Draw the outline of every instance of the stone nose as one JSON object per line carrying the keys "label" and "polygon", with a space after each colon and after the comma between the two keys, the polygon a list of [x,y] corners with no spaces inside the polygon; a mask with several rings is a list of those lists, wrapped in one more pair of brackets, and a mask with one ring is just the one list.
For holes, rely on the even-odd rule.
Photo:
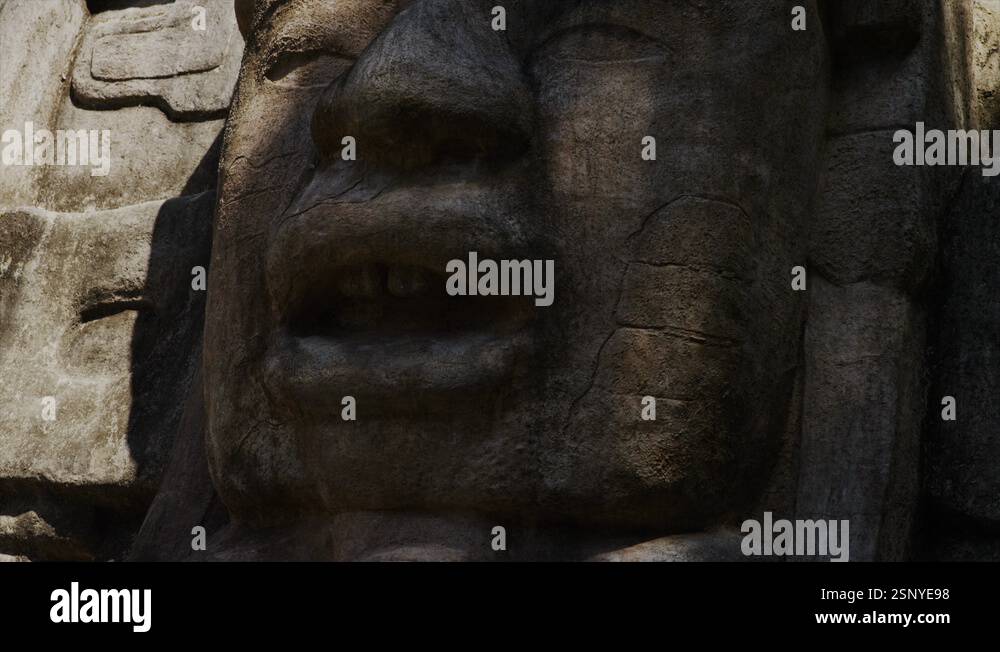
{"label": "stone nose", "polygon": [[324,91],[313,117],[312,134],[321,154],[328,160],[339,156],[345,136],[356,139],[358,158],[378,167],[412,169],[457,163],[500,162],[514,158],[526,148],[532,132],[532,100],[518,60],[512,53],[502,32],[492,31],[490,4],[477,0],[431,0],[407,6],[363,53],[350,72]]}

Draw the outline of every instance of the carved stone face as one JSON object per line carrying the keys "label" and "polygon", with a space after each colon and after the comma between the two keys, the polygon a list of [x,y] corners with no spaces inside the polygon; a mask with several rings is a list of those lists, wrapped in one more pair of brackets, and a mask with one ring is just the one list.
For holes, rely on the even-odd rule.
{"label": "carved stone face", "polygon": [[[677,531],[699,527],[753,499],[785,425],[801,325],[801,303],[790,287],[791,269],[804,262],[803,228],[814,194],[825,109],[826,49],[822,29],[791,33],[784,8],[769,0],[591,1],[514,0],[505,3],[507,31],[493,31],[492,1],[277,0],[257,2],[242,71],[226,134],[207,311],[205,366],[211,466],[217,487],[236,519],[256,524],[366,509],[472,510],[534,520]],[[555,302],[538,308],[527,298],[445,296],[446,264],[472,251],[482,259],[546,259],[555,263]],[[642,397],[657,397],[656,421],[641,420]],[[348,135],[357,141],[357,161],[343,161],[340,147]],[[357,399],[357,421],[342,420],[343,396]],[[645,136],[656,138],[656,160],[642,158]]]}

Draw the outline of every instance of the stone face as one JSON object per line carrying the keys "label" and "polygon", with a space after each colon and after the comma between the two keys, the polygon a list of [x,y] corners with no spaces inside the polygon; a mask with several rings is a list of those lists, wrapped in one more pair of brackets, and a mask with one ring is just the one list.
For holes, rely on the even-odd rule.
{"label": "stone face", "polygon": [[[797,33],[772,0],[589,3],[527,0],[510,8],[507,32],[492,31],[487,0],[251,0],[67,2],[60,16],[22,0],[6,0],[0,10],[49,38],[35,46],[49,76],[26,76],[2,26],[0,127],[32,120],[51,129],[108,129],[114,134],[111,174],[94,179],[85,168],[14,169],[0,181],[0,379],[0,452],[0,558],[136,559],[490,560],[492,528],[501,523],[511,535],[503,559],[648,560],[740,559],[740,522],[760,517],[851,520],[851,559],[997,558],[996,522],[1000,518],[993,357],[997,183],[970,169],[895,167],[893,133],[921,121],[936,129],[999,128],[1000,29],[994,0],[850,0],[806,2],[810,29]],[[474,250],[481,260],[553,260],[555,304],[539,308],[527,297],[446,296],[444,269]],[[194,265],[210,267],[207,305],[190,284]],[[940,396],[957,396],[959,421],[940,423]],[[208,550],[192,551],[193,527],[207,530]],[[206,33],[191,29],[198,5],[207,8]],[[344,396],[357,400],[357,420],[342,419]],[[807,270],[806,291],[792,289],[792,269]],[[656,139],[656,160],[641,156],[650,136]],[[356,161],[341,156],[347,137],[356,145]],[[639,416],[652,396],[657,419]],[[57,419],[43,418],[51,396]]]}
{"label": "stone face", "polygon": [[[350,70],[339,61],[315,62],[335,82],[326,91],[295,87],[278,48],[265,41],[246,60],[223,162],[206,356],[209,454],[215,484],[239,525],[224,529],[213,558],[476,559],[475,524],[445,516],[457,510],[567,523],[606,543],[598,559],[726,559],[725,539],[687,534],[644,543],[613,540],[614,525],[639,523],[669,533],[727,524],[723,512],[778,504],[804,518],[851,518],[855,531],[855,559],[902,558],[912,555],[927,371],[923,364],[928,307],[922,291],[932,279],[939,213],[958,184],[956,176],[891,167],[891,128],[924,118],[944,128],[969,124],[975,74],[958,48],[972,13],[965,2],[940,15],[928,2],[851,2],[832,12],[830,107],[824,106],[821,74],[792,129],[783,111],[774,126],[756,113],[730,114],[766,88],[771,102],[794,98],[796,90],[749,82],[739,93],[713,95],[698,81],[729,56],[699,49],[698,23],[730,30],[731,43],[752,23],[761,48],[769,42],[750,9],[731,22],[702,4],[698,20],[662,40],[681,43],[692,58],[647,82],[642,66],[613,67],[614,41],[598,56],[574,38],[533,56],[528,95],[503,52],[462,9],[444,19],[441,3],[423,3],[394,18],[377,38],[382,12],[351,14],[374,38]],[[437,264],[468,241],[444,219],[457,206],[507,249],[551,254],[562,274],[556,311],[535,315],[527,356],[514,338],[496,350],[509,381],[491,371],[479,380],[503,386],[488,414],[466,413],[459,396],[484,404],[475,384],[443,396],[435,388],[443,381],[470,378],[440,373],[440,363],[408,361],[413,354],[378,331],[367,332],[360,353],[315,329],[325,293],[302,290],[344,272],[337,265],[299,264],[330,258],[352,264],[374,259]],[[356,425],[337,424],[335,396],[374,384],[391,387],[395,376],[411,402],[369,396],[377,412]],[[532,531],[524,558],[587,558],[579,544],[560,540],[558,526]],[[670,166],[645,165],[626,146],[665,128],[661,114],[687,115],[692,132],[675,123],[659,153]],[[344,14],[315,1],[308,6],[332,19],[313,23],[291,8],[274,13],[278,33],[326,24],[333,40]],[[789,269],[809,256],[809,319],[800,323],[800,304],[786,288]],[[462,161],[497,159],[509,171],[496,176],[478,168],[434,167],[445,150]],[[720,150],[763,175],[740,178],[699,155]],[[334,162],[341,136],[357,136],[365,163],[356,167]],[[441,523],[403,515],[386,520],[361,514],[404,506],[443,513]],[[438,114],[460,116],[466,150],[439,134]],[[274,349],[274,337],[306,316],[313,335]],[[431,345],[439,361],[469,359],[465,343],[442,340]],[[830,142],[808,146],[809,119],[829,114]],[[657,396],[658,422],[636,421],[641,396]],[[408,235],[401,205],[424,216],[421,232]],[[460,190],[473,183],[476,203],[492,208],[481,213],[462,202]],[[519,174],[543,169],[545,182],[521,187]],[[260,276],[246,275],[247,262],[262,255],[269,261]],[[351,376],[357,354],[367,361],[369,376]],[[238,387],[228,382],[237,367],[253,380]],[[712,108],[690,118],[689,100]],[[655,47],[641,54],[651,63],[666,55]],[[315,118],[294,109],[302,103],[318,106]],[[623,124],[643,125],[633,138],[621,134]],[[254,16],[250,3],[242,3],[244,29]],[[422,401],[425,417],[416,422],[411,401]],[[795,217],[804,206],[815,207],[810,221]],[[448,57],[417,56],[432,45]],[[658,25],[660,16],[642,14],[642,25]],[[779,240],[769,239],[768,225],[781,225]],[[481,83],[471,71],[492,70]],[[419,179],[421,196],[406,190]]]}
{"label": "stone face", "polygon": [[[821,163],[826,56],[821,39],[798,39],[787,57],[787,26],[769,18],[767,3],[640,4],[619,10],[574,11],[565,3],[531,3],[532,26],[514,48],[489,28],[486,3],[417,2],[394,17],[375,6],[357,15],[373,39],[341,53],[357,59],[347,72],[340,61],[303,61],[294,76],[284,67],[283,42],[341,39],[337,22],[318,19],[313,10],[338,13],[335,3],[309,2],[279,9],[246,58],[227,132],[206,327],[205,368],[209,459],[215,485],[234,518],[249,527],[358,511],[393,509],[468,511],[585,526],[596,536],[608,528],[642,528],[670,533],[714,525],[724,511],[744,509],[760,487],[780,434],[791,391],[803,301],[787,290],[787,272],[804,251],[806,210]],[[556,306],[534,312],[527,325],[508,309],[462,333],[439,318],[428,328],[401,323],[329,336],[327,314],[338,310],[328,283],[352,265],[418,265],[435,271],[471,250],[490,251],[493,258],[551,258],[557,267]],[[753,265],[746,250],[708,250],[691,269],[638,261],[665,259],[671,236],[642,249],[672,218],[695,224],[707,204],[753,245]],[[659,422],[640,428],[634,406],[643,390],[665,399]],[[340,422],[338,396],[363,394],[357,423]],[[359,142],[359,165],[338,163],[338,145],[346,134]],[[640,158],[642,137],[661,133],[657,165]],[[595,21],[626,25],[649,36],[583,27]],[[293,80],[342,74],[333,85],[294,85]],[[744,163],[734,169],[716,158],[719,150]],[[549,40],[540,26],[550,25],[567,35]],[[719,274],[719,269],[745,272],[742,282]],[[315,556],[346,554],[318,548]]]}

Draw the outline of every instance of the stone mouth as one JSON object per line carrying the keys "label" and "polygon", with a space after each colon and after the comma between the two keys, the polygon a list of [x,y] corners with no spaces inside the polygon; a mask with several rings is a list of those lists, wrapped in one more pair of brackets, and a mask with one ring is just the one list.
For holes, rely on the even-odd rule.
{"label": "stone mouth", "polygon": [[401,192],[375,202],[320,204],[282,221],[270,240],[267,275],[274,329],[265,364],[265,377],[272,396],[297,413],[306,408],[339,413],[341,396],[378,398],[387,412],[434,397],[443,406],[457,389],[469,392],[492,389],[506,382],[532,342],[529,327],[536,310],[531,296],[453,296],[448,291],[448,263],[476,251],[484,258],[503,258],[503,252],[522,252],[526,249],[511,218],[484,210],[480,195],[473,191],[430,202]]}
{"label": "stone mouth", "polygon": [[[447,296],[443,278],[426,269],[398,268],[378,263],[342,271],[330,277],[331,283],[310,287],[294,300],[269,356],[268,382],[299,405],[323,406],[329,397],[351,396],[377,399],[387,409],[398,408],[418,397],[446,399],[455,391],[485,390],[503,383],[530,342],[526,326],[532,314],[531,298]],[[401,286],[394,274],[408,278]]]}
{"label": "stone mouth", "polygon": [[522,297],[498,296],[449,296],[446,291],[447,276],[438,270],[417,266],[378,261],[333,269],[329,275],[295,293],[286,315],[285,331],[298,338],[367,339],[373,344],[384,338],[387,347],[394,338],[420,338],[441,340],[472,334],[515,333],[531,315],[531,304]]}

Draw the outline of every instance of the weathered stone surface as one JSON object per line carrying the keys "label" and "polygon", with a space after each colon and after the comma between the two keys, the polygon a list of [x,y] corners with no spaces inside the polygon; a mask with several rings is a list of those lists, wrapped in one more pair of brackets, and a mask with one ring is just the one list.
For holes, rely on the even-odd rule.
{"label": "weathered stone surface", "polygon": [[978,124],[985,126],[994,126],[1000,123],[1000,68],[1000,46],[997,42],[997,34],[1000,29],[1000,3],[995,0],[982,0],[975,5],[974,60],[973,68],[978,104]]}
{"label": "weathered stone surface", "polygon": [[[190,5],[143,0],[18,2],[0,5],[0,81],[0,130],[23,131],[29,121],[35,130],[108,131],[112,137],[108,176],[93,176],[89,165],[3,166],[0,183],[0,371],[5,380],[0,389],[0,552],[35,559],[121,559],[129,548],[160,482],[183,412],[190,399],[199,358],[204,293],[191,289],[192,267],[207,265],[220,129],[243,47],[228,3],[199,3],[208,8],[206,34],[182,29],[194,16]],[[95,96],[82,108],[71,89],[72,70],[91,63],[93,49],[81,46],[103,33],[101,61],[128,60],[140,68],[166,52],[142,49],[131,29],[141,29],[195,58],[167,57],[178,63],[177,75],[155,78],[167,97],[187,97],[192,109],[177,123],[142,92],[129,101],[120,91],[142,90],[142,84],[126,88],[109,81],[107,99]],[[42,420],[42,397],[55,400],[55,421]],[[203,48],[207,35],[221,37]],[[198,65],[198,55],[216,65]]]}
{"label": "weathered stone surface", "polygon": [[210,193],[189,198],[143,204],[106,212],[58,214],[33,209],[0,213],[3,258],[0,270],[0,375],[6,380],[0,389],[0,514],[12,519],[0,532],[0,542],[36,556],[59,555],[58,549],[29,549],[41,543],[20,540],[38,528],[58,528],[41,508],[21,513],[37,500],[59,505],[66,512],[64,501],[89,509],[121,510],[121,520],[134,527],[157,487],[194,374],[203,294],[190,290],[191,268],[207,263],[209,225],[214,196]]}
{"label": "weathered stone surface", "polygon": [[814,270],[836,284],[843,285],[867,281],[913,290],[925,282],[936,250],[936,230],[934,208],[923,191],[928,185],[928,173],[920,169],[889,165],[895,146],[892,141],[893,130],[879,130],[874,132],[836,137],[830,144],[823,199],[819,204],[810,237],[811,262]]}
{"label": "weathered stone surface", "polygon": [[203,386],[199,372],[191,382],[184,411],[178,426],[169,462],[164,474],[167,481],[162,484],[146,515],[130,553],[130,559],[140,561],[180,560],[195,557],[191,547],[193,526],[205,527],[207,544],[213,547],[218,543],[218,534],[228,522],[228,515],[212,486],[207,465],[204,436],[205,420],[204,413]]}
{"label": "weathered stone surface", "polygon": [[800,518],[819,518],[835,512],[851,519],[852,560],[903,559],[913,555],[919,493],[920,437],[926,412],[926,323],[931,310],[925,298],[938,246],[938,220],[959,182],[955,169],[896,167],[892,162],[894,131],[924,122],[944,130],[970,127],[973,91],[967,35],[972,31],[972,4],[960,2],[944,4],[902,1],[883,3],[846,2],[834,31],[835,47],[844,52],[839,69],[835,66],[833,128],[822,192],[810,233],[809,256],[813,273],[805,341],[805,373],[796,512]]}
{"label": "weathered stone surface", "polygon": [[924,317],[904,293],[868,282],[836,287],[817,277],[812,282],[810,312],[806,335],[806,374],[800,460],[800,477],[796,510],[797,518],[814,519],[836,514],[851,521],[852,560],[900,559],[912,554],[909,545],[918,496],[919,435],[925,402],[923,366]]}
{"label": "weathered stone surface", "polygon": [[90,168],[85,166],[52,166],[39,168],[39,184],[36,205],[55,211],[109,210],[149,201],[196,194],[214,190],[222,119],[177,123],[171,121],[158,108],[141,106],[110,110],[83,110],[66,97],[56,115],[53,128],[68,129],[108,130],[110,134],[110,170],[107,176],[92,176]]}
{"label": "weathered stone surface", "polygon": [[[175,120],[189,120],[223,116],[228,107],[236,77],[243,45],[231,11],[230,3],[225,0],[179,0],[170,4],[100,14],[88,25],[73,71],[73,92],[75,101],[85,108],[155,104]],[[205,30],[196,29],[194,23],[199,9],[205,9]]]}
{"label": "weathered stone surface", "polygon": [[[72,82],[18,80],[0,114],[57,128],[108,128],[115,133],[112,173],[96,180],[77,167],[24,171],[0,191],[0,376],[17,381],[0,389],[0,554],[18,558],[119,559],[137,530],[132,559],[488,560],[492,559],[663,560],[741,559],[739,525],[770,510],[781,518],[850,519],[852,559],[995,558],[999,492],[992,338],[1000,318],[991,307],[996,182],[962,170],[895,167],[892,134],[921,120],[934,129],[997,127],[1000,33],[994,0],[851,0],[806,3],[811,29],[795,34],[772,0],[590,3],[519,2],[505,34],[491,30],[487,0],[416,0],[412,2],[236,0],[246,55],[228,1],[207,1],[209,39],[191,31],[192,2],[112,1],[85,23],[75,14],[39,53],[52,71],[71,64]],[[519,297],[446,297],[442,269],[472,251],[481,258],[555,261],[555,304],[545,309]],[[205,324],[189,268],[203,262],[213,240]],[[934,422],[941,393],[959,397],[959,422]],[[51,16],[17,0],[0,3],[37,23]],[[44,395],[71,421],[39,422]],[[792,291],[789,273],[800,264],[809,271],[806,292]],[[496,524],[511,532],[506,552],[489,545]],[[240,69],[221,154],[214,147]],[[357,398],[357,421],[342,420],[343,396]],[[195,526],[207,528],[208,550],[190,548]],[[656,397],[657,419],[641,419],[645,397]],[[657,138],[656,160],[639,155],[649,135]],[[357,144],[357,161],[340,156],[347,136]],[[76,57],[61,55],[79,34]]]}
{"label": "weathered stone surface", "polygon": [[[943,272],[938,294],[941,306],[934,352],[935,380],[929,403],[929,432],[926,456],[928,493],[938,527],[932,529],[934,540],[962,539],[961,533],[972,536],[981,548],[992,548],[991,557],[996,558],[1000,552],[1000,473],[997,462],[1000,458],[1000,407],[994,398],[1000,387],[1000,371],[997,333],[1000,322],[1000,307],[995,296],[1000,283],[994,262],[1000,254],[1000,239],[996,218],[1000,213],[1000,186],[971,172],[967,175],[957,202],[946,218],[942,256]],[[957,421],[944,423],[940,418],[942,396],[953,396],[957,404]]]}
{"label": "weathered stone surface", "polygon": [[[203,192],[215,188],[219,134],[227,101],[215,100],[217,108],[191,114],[185,122],[176,122],[147,98],[138,96],[134,102],[95,98],[83,108],[70,91],[72,68],[88,57],[88,50],[78,44],[108,26],[146,24],[157,25],[170,17],[178,23],[180,6],[160,4],[142,9],[103,12],[87,19],[84,3],[66,2],[20,2],[5,4],[3,26],[24,25],[24,29],[7,36],[0,79],[7,86],[0,95],[0,133],[10,129],[23,133],[28,122],[34,131],[103,134],[110,136],[109,165],[106,176],[93,176],[93,165],[5,166],[0,181],[0,207],[33,206],[59,212],[112,209],[153,200]],[[229,34],[221,63],[194,91],[201,99],[232,91],[242,50],[242,41],[235,29],[235,20],[225,6],[211,5],[206,33],[178,27],[171,33],[173,46],[182,51],[193,50],[210,35]],[[193,73],[179,76],[193,79],[205,76]],[[200,86],[213,87],[212,93],[203,93]],[[167,85],[176,77],[157,80]],[[25,48],[23,38],[34,44]],[[29,31],[35,24],[39,34]]]}
{"label": "weathered stone surface", "polygon": [[[72,54],[77,38],[88,17],[83,0],[68,0],[64,2],[39,2],[31,0],[10,0],[0,5],[0,119],[0,135],[7,129],[21,130],[26,122],[48,125],[64,94],[64,86],[58,80],[67,78],[71,69]],[[9,166],[4,165],[0,177],[0,207],[38,205],[41,168]]]}

